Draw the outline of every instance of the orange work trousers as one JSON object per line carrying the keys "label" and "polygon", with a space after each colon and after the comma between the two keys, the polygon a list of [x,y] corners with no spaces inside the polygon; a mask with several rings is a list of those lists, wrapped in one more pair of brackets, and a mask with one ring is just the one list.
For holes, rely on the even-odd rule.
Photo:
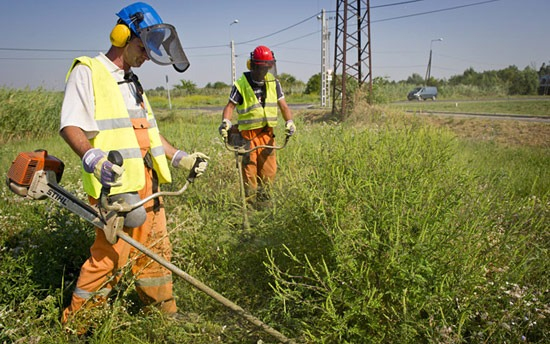
{"label": "orange work trousers", "polygon": [[[247,197],[254,196],[259,188],[268,188],[274,181],[277,170],[276,154],[274,149],[261,148],[247,154],[243,159],[242,171],[246,194]],[[263,128],[248,130],[243,130],[240,132],[242,137],[248,141],[251,149],[257,146],[264,145],[275,146],[275,140],[272,126]]]}
{"label": "orange work trousers", "polygon": [[[172,293],[172,273],[168,270],[121,239],[114,246],[108,242],[102,229],[96,227],[96,238],[90,250],[92,256],[83,263],[70,305],[63,311],[62,320],[63,324],[80,309],[85,305],[90,306],[104,302],[112,289],[120,280],[122,273],[122,268],[132,259],[131,270],[136,280],[136,289],[141,300],[147,305],[157,306],[162,312],[170,314],[177,311],[176,303]],[[161,199],[158,209],[154,210],[154,199],[144,204],[147,215],[145,222],[139,227],[124,229],[133,239],[138,241],[169,262],[171,255],[171,244],[167,234],[165,210]],[[146,174],[146,186],[138,192],[142,199],[153,193],[153,173],[151,169],[145,168]],[[92,204],[98,201],[91,199]]]}

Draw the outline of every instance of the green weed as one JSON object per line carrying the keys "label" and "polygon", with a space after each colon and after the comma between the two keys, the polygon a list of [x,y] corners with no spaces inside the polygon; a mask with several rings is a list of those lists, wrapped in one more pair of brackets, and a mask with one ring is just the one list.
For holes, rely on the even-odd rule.
{"label": "green weed", "polygon": [[[204,111],[158,111],[160,128],[169,141],[189,151],[202,151],[210,156],[208,171],[191,185],[182,197],[165,198],[173,249],[173,263],[286,335],[308,343],[486,343],[518,342],[543,343],[550,336],[548,318],[550,313],[548,248],[550,160],[546,149],[501,146],[494,143],[460,139],[446,129],[433,127],[412,116],[402,116],[388,108],[365,107],[353,109],[346,121],[306,122],[299,112],[296,116],[298,130],[285,149],[277,152],[279,163],[273,208],[250,213],[251,230],[244,230],[235,155],[225,149],[216,130],[221,114]],[[4,185],[0,192],[0,342],[59,343],[79,342],[98,343],[272,343],[272,339],[184,281],[174,277],[178,305],[185,318],[175,322],[155,313],[143,313],[135,293],[132,276],[126,274],[105,307],[91,309],[84,318],[92,330],[83,338],[65,331],[59,322],[61,310],[67,305],[81,264],[94,235],[91,226],[48,201],[29,201],[12,194]],[[51,135],[22,141],[24,134],[12,134],[0,148],[0,164],[5,172],[19,151],[44,148],[67,164],[61,185],[85,201],[79,181],[80,168],[78,159],[52,129]],[[186,171],[174,171],[172,185],[164,185],[164,190],[177,190],[184,183]],[[281,125],[275,130],[280,143],[284,134]]]}

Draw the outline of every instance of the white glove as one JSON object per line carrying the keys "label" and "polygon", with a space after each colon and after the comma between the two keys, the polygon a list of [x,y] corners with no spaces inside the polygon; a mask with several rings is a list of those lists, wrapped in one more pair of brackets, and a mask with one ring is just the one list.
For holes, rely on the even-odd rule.
{"label": "white glove", "polygon": [[220,134],[223,138],[227,138],[228,134],[228,132],[231,128],[232,126],[232,122],[228,119],[224,118],[218,129]]}
{"label": "white glove", "polygon": [[108,187],[114,187],[121,186],[122,184],[121,178],[124,171],[123,167],[111,163],[107,158],[107,154],[100,149],[96,148],[92,148],[85,153],[82,159],[84,170],[89,173],[93,173],[94,175],[103,186]]}
{"label": "white glove", "polygon": [[296,131],[296,127],[293,121],[294,120],[287,120],[285,126],[285,131],[288,136],[292,136],[295,132]]}
{"label": "white glove", "polygon": [[171,162],[172,166],[178,168],[183,168],[187,170],[191,170],[195,165],[197,159],[203,159],[195,168],[195,172],[197,177],[201,175],[206,171],[207,165],[207,160],[209,160],[208,156],[200,152],[196,152],[190,155],[182,150],[178,150],[174,155]]}

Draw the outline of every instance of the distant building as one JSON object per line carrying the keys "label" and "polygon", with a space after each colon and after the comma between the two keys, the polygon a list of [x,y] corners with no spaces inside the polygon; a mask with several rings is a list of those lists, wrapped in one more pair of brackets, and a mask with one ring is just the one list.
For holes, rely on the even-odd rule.
{"label": "distant building", "polygon": [[539,78],[539,83],[538,94],[541,95],[550,95],[550,74],[548,75],[544,75]]}

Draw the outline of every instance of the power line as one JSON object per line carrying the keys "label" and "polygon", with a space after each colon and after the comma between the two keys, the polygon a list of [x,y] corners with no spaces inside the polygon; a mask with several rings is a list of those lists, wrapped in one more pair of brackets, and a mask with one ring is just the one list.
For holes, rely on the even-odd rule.
{"label": "power line", "polygon": [[287,41],[272,45],[270,46],[275,47],[280,46],[289,43],[305,38],[319,33],[321,31],[319,30],[316,31],[312,32],[308,34],[302,35],[304,36],[297,37],[293,39],[287,40]]}
{"label": "power line", "polygon": [[475,3],[457,6],[442,9],[412,14],[388,18],[377,20],[372,21],[372,23],[381,22],[412,17],[422,15],[436,13],[440,12],[453,10],[467,7],[479,5],[493,2],[502,1],[500,0],[486,0],[488,1],[483,1]]}
{"label": "power line", "polygon": [[184,50],[202,49],[217,48],[227,48],[228,46],[228,44],[224,44],[222,45],[215,45],[207,46],[189,47],[185,47]]}
{"label": "power line", "polygon": [[489,63],[481,62],[469,59],[460,58],[448,55],[438,53],[434,53],[434,55],[443,57],[460,61],[478,64],[490,66],[499,66],[491,63]]}
{"label": "power line", "polygon": [[273,36],[277,34],[297,26],[313,18],[317,18],[319,14],[319,12],[297,23],[280,30],[267,35],[250,40],[242,42],[234,43],[238,45],[241,44],[245,44],[253,42],[262,39]]}
{"label": "power line", "polygon": [[393,6],[406,4],[411,3],[425,1],[423,0],[412,0],[408,1],[405,1],[397,3],[387,4],[383,5],[371,6],[371,9],[376,8],[388,7]]}
{"label": "power line", "polygon": [[4,58],[0,57],[0,60],[13,60],[17,61],[26,60],[32,61],[30,60],[39,61],[59,61],[63,60],[66,61],[75,59],[73,57],[61,58],[39,58],[41,57],[34,58],[22,57]]}
{"label": "power line", "polygon": [[317,66],[317,63],[301,61],[283,60],[277,59],[277,63],[281,62],[293,64],[307,65],[310,66]]}
{"label": "power line", "polygon": [[[393,17],[371,21],[371,23],[388,21],[423,15],[453,10],[490,3],[500,1],[502,0],[487,0],[469,4],[461,5],[452,7],[406,15]],[[40,52],[96,52],[102,49],[51,49],[29,48],[18,48],[6,47],[4,48],[0,48],[0,51],[17,51]],[[307,18],[294,24],[264,36],[241,42],[235,43],[237,45],[245,45],[252,42],[276,35],[302,24],[318,16],[321,13],[319,12]],[[412,3],[421,2],[426,0],[410,0],[387,4],[374,6],[371,8],[378,8],[402,5]],[[221,45],[198,46],[190,47],[185,47],[186,50],[220,48],[224,48],[228,46],[225,44]],[[318,33],[319,30],[281,43],[273,46],[280,46]],[[0,58],[0,60],[8,60],[17,59],[21,60],[33,58]],[[199,55],[202,56],[218,56],[223,54],[212,54],[210,55]],[[328,13],[333,13],[336,11],[325,11]],[[39,58],[33,59],[38,60]]]}
{"label": "power line", "polygon": [[[487,0],[479,2],[435,10],[388,18],[371,21],[373,23],[401,19],[416,16],[435,13],[463,8],[473,6],[494,2],[500,1],[502,0]],[[46,52],[96,52],[102,49],[51,49],[29,48],[14,48],[8,47],[6,48],[0,48],[0,51],[23,51]],[[295,27],[317,17],[321,13],[319,12],[301,21],[270,34],[249,40],[235,43],[237,45],[243,45],[275,35]],[[394,6],[424,1],[426,0],[410,0],[394,3],[374,6],[371,8],[378,8]],[[199,49],[222,48],[228,47],[224,44],[222,45],[196,46],[192,47],[185,47],[186,50]],[[295,39],[297,40],[319,32],[317,31]],[[286,42],[278,44],[279,45],[291,42],[294,40],[290,40]],[[336,11],[325,11],[328,13],[333,13]]]}
{"label": "power line", "polygon": [[78,49],[48,49],[28,48],[0,48],[0,51],[24,51],[45,52],[96,52],[101,50]]}

